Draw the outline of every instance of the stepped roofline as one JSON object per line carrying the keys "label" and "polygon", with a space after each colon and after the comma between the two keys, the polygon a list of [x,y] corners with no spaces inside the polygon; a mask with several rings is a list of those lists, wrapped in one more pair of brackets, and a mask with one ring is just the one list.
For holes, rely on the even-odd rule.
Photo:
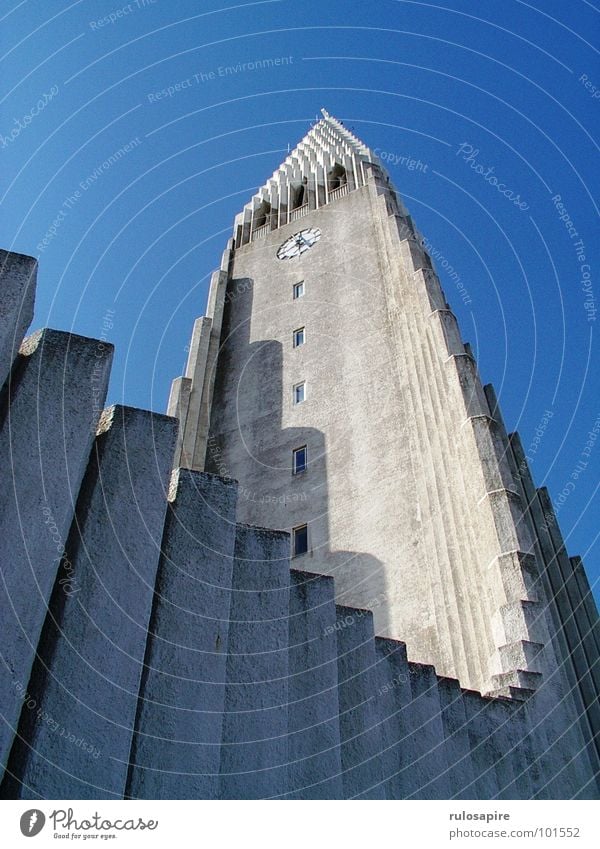
{"label": "stepped roofline", "polygon": [[366,184],[371,169],[375,168],[387,176],[374,152],[351,132],[337,119],[322,108],[322,117],[309,131],[235,218],[234,234],[236,247],[265,236],[269,232],[303,216],[313,209],[317,209]]}

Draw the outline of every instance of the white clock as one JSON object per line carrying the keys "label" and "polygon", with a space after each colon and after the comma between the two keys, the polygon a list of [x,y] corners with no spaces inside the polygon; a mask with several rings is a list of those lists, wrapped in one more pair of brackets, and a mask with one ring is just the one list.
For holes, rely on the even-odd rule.
{"label": "white clock", "polygon": [[277,257],[281,260],[297,257],[315,245],[321,236],[321,231],[317,228],[307,228],[293,235],[284,241],[277,251]]}

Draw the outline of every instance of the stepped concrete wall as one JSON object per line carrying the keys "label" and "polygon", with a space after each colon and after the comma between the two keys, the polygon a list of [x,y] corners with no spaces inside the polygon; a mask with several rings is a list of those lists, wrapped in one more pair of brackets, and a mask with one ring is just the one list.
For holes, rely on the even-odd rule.
{"label": "stepped concrete wall", "polygon": [[3,470],[5,483],[0,492],[0,547],[2,562],[2,582],[0,588],[0,620],[3,636],[0,661],[0,701],[5,719],[0,728],[0,765],[5,766],[21,708],[20,692],[27,687],[46,612],[66,543],[79,490],[93,442],[97,423],[107,388],[111,355],[110,345],[98,350],[98,344],[93,340],[45,329],[24,341],[3,391],[0,416],[0,466]]}
{"label": "stepped concrete wall", "polygon": [[136,798],[217,798],[225,696],[234,549],[236,534],[235,516],[237,489],[235,482],[180,469],[173,476],[143,676],[127,794]]}
{"label": "stepped concrete wall", "polygon": [[[534,598],[543,580],[520,555],[507,559],[501,572],[507,582],[513,578],[527,599],[507,599],[501,610],[505,629],[530,634],[532,640],[500,644],[511,669],[493,675],[494,696],[467,689],[429,665],[409,660],[404,643],[375,636],[371,611],[335,604],[334,578],[290,568],[289,534],[237,522],[240,500],[235,482],[211,474],[178,469],[169,480],[176,439],[175,419],[116,405],[101,413],[98,403],[106,388],[111,351],[101,342],[47,330],[25,339],[11,366],[2,394],[0,456],[9,484],[2,490],[1,619],[2,624],[0,718],[3,759],[2,795],[7,798],[379,798],[598,798],[598,768],[580,676],[592,696],[596,614],[579,559],[569,560],[568,592],[548,601],[550,617]],[[575,615],[584,649],[571,669],[585,722],[581,722],[562,669],[569,660],[569,643],[560,643],[554,631],[566,614]],[[2,328],[12,338],[17,324]],[[344,561],[357,555],[350,550],[342,552]]]}
{"label": "stepped concrete wall", "polygon": [[[40,641],[40,646],[28,688],[29,696],[37,702],[36,711],[25,711],[12,761],[19,766],[24,795],[32,799],[43,794],[49,769],[55,778],[58,797],[123,798],[137,704],[166,506],[166,489],[170,473],[176,430],[173,419],[139,410],[117,406],[104,411],[79,496],[74,519]],[[40,722],[37,710],[49,718]]]}
{"label": "stepped concrete wall", "polygon": [[290,789],[289,798],[334,799],[343,798],[340,740],[336,629],[332,624],[335,620],[334,583],[332,578],[291,570],[289,613],[288,728],[288,776]]}
{"label": "stepped concrete wall", "polygon": [[238,525],[235,544],[224,711],[219,794],[220,798],[239,799],[272,798],[285,794],[288,787],[288,756],[287,752],[288,718],[288,621],[290,576],[289,571],[289,539],[286,533]]}

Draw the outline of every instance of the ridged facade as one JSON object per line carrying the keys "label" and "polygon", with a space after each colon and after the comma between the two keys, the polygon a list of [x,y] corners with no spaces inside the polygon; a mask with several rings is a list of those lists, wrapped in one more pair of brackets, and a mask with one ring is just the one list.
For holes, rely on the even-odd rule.
{"label": "ridged facade", "polygon": [[[1,252],[3,310],[0,314],[0,462],[7,483],[0,494],[1,554],[0,750],[7,798],[598,798],[598,614],[580,559],[568,557],[546,491],[535,490],[517,434],[507,435],[492,388],[483,387],[413,222],[371,152],[326,113],[236,220],[234,234],[212,279],[206,316],[196,320],[187,373],[174,383],[167,416],[120,406],[103,409],[113,350],[105,342],[45,329],[22,340],[32,316],[36,266],[32,258]],[[301,229],[319,230],[320,239],[297,258],[278,260],[279,245]],[[289,530],[308,526],[308,551],[292,559]],[[308,468],[292,475],[292,451],[301,445],[308,449]],[[292,387],[306,380],[306,401],[294,405]],[[293,347],[293,331],[305,328],[305,345]],[[306,287],[302,299],[291,296],[300,279]]]}
{"label": "ridged facade", "polygon": [[[421,237],[375,155],[327,112],[236,219],[233,237],[212,280],[207,316],[196,321],[186,375],[174,383],[169,409],[182,423],[176,463],[234,477],[240,484],[237,520],[289,530],[307,525],[309,550],[293,562],[300,568],[335,576],[337,601],[373,610],[376,634],[406,641],[409,660],[434,664],[437,671],[481,692],[513,698],[535,698],[541,712],[561,710],[565,730],[575,721],[588,742],[599,734],[597,617],[580,562],[567,557],[549,498],[535,489],[517,435],[507,436],[493,389],[482,385],[472,353],[465,345]],[[278,259],[279,246],[302,230],[319,232],[319,241],[293,259]],[[303,475],[293,475],[293,450],[306,445],[309,466]],[[305,380],[307,400],[295,406],[291,389]],[[301,326],[305,344],[295,347],[292,333]],[[292,299],[293,285],[302,280],[304,297]]]}

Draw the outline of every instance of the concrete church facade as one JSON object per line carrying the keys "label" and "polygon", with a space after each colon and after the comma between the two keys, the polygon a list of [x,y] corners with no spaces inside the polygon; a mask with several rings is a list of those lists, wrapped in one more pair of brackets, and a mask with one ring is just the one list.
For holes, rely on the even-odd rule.
{"label": "concrete church facade", "polygon": [[[578,647],[579,633],[568,647],[555,638],[563,620],[577,617],[581,597],[570,598],[560,584],[569,580],[575,568],[566,556],[547,494],[535,492],[517,435],[507,436],[492,387],[483,387],[415,225],[374,154],[327,112],[237,218],[235,238],[212,284],[209,315],[196,324],[186,379],[175,383],[170,410],[183,418],[180,464],[232,476],[240,482],[239,521],[306,532],[306,550],[296,561],[299,567],[333,575],[339,602],[373,610],[376,634],[406,640],[410,659],[435,665],[437,671],[481,692],[507,694],[512,687],[531,689]],[[318,234],[313,245],[303,244],[289,256],[280,247],[297,234]],[[306,448],[305,469],[295,475],[294,452]],[[197,412],[199,402],[210,406],[210,419]],[[575,680],[565,678],[560,686],[569,693]],[[293,394],[299,385],[306,396],[299,404]],[[557,594],[568,605],[555,610]]]}
{"label": "concrete church facade", "polygon": [[[326,113],[238,216],[218,271],[212,276],[207,315],[196,320],[186,374],[174,382],[166,418],[118,407],[101,417],[95,442],[81,447],[78,503],[62,510],[68,564],[45,567],[41,608],[22,641],[9,598],[4,608],[17,648],[7,665],[50,716],[68,714],[80,732],[102,740],[112,728],[111,751],[94,762],[77,747],[62,744],[21,705],[12,678],[3,686],[5,789],[14,796],[188,798],[591,798],[598,797],[598,616],[580,559],[567,556],[547,493],[534,487],[517,434],[507,435],[492,388],[483,386],[414,223],[374,154],[336,119]],[[139,573],[124,576],[103,535],[124,535],[130,563],[142,559],[147,573],[129,626],[117,614],[94,720],[89,705],[99,655],[77,603],[60,589],[72,572],[96,604],[101,604],[93,548],[115,582],[114,595],[128,597]],[[131,487],[144,491],[141,510],[151,534],[123,516],[116,528],[97,515],[131,499]],[[23,389],[25,363],[39,355],[39,341],[26,343],[9,371],[7,410]],[[143,464],[134,482],[118,475],[119,463],[145,454],[160,453],[161,463]],[[72,652],[92,658],[68,688],[58,683],[72,673]],[[114,504],[104,507],[96,488],[115,476]],[[134,543],[140,534],[152,537],[145,553]],[[112,669],[118,669],[119,708],[115,703]],[[127,663],[114,654],[125,639]],[[174,448],[176,471],[167,492]]]}

